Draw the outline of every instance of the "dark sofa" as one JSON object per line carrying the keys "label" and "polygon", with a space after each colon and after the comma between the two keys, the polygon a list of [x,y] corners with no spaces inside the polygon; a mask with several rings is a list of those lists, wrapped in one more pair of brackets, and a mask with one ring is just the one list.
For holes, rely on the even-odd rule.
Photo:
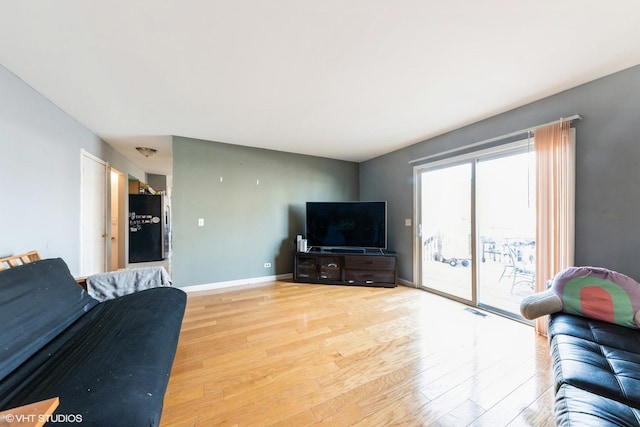
{"label": "dark sofa", "polygon": [[60,402],[55,415],[72,415],[70,424],[78,425],[79,415],[83,425],[102,426],[150,426],[159,424],[166,389],[176,349],[186,302],[186,294],[177,288],[163,287],[149,289],[102,302],[93,299],[73,278],[62,259],[45,259],[0,272],[0,411],[58,396]]}
{"label": "dark sofa", "polygon": [[558,426],[640,426],[640,330],[585,317],[561,312],[550,314],[548,335],[550,342],[555,381],[555,418]]}
{"label": "dark sofa", "polygon": [[580,266],[567,268],[557,273],[549,283],[549,289],[523,298],[520,309],[524,318],[533,319],[549,314],[548,333],[555,379],[555,421],[558,426],[640,426],[640,283],[621,273],[601,267]]}

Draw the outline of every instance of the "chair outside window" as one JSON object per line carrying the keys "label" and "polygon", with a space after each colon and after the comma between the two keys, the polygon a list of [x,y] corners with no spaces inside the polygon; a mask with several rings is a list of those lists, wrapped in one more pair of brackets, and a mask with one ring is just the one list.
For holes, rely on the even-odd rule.
{"label": "chair outside window", "polygon": [[534,256],[535,250],[535,244],[532,242],[517,242],[513,243],[508,243],[504,245],[504,255],[505,265],[499,280],[500,282],[505,277],[512,279],[511,286],[511,293],[517,284],[523,283],[533,290],[535,285],[535,260]]}

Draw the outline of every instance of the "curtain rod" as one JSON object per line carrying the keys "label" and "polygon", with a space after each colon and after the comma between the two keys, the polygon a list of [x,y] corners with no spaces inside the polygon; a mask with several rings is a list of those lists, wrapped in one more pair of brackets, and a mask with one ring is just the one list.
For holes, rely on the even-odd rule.
{"label": "curtain rod", "polygon": [[448,150],[416,159],[411,160],[407,163],[411,164],[424,161],[429,159],[464,150],[478,146],[487,144],[528,132],[533,131],[539,128],[545,127],[560,123],[564,121],[568,121],[571,122],[577,120],[581,120],[582,118],[578,113],[569,117],[538,125],[513,132],[466,145],[464,146]]}

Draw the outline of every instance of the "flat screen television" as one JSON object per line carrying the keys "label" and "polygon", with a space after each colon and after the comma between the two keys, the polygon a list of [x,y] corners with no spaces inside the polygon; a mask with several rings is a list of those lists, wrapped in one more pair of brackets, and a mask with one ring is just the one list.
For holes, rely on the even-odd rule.
{"label": "flat screen television", "polygon": [[344,248],[385,249],[387,244],[387,218],[386,201],[365,201],[361,202],[306,202],[306,237],[308,246],[315,248]]}

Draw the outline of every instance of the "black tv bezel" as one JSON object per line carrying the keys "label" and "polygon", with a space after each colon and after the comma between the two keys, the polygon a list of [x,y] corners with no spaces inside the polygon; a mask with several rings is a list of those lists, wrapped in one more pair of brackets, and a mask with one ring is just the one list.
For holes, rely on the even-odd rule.
{"label": "black tv bezel", "polygon": [[[386,250],[388,243],[388,222],[387,201],[380,201],[372,200],[370,201],[336,201],[332,202],[322,201],[307,201],[305,207],[305,236],[307,240],[309,249],[311,251],[316,250],[329,251],[333,249],[340,250]],[[308,232],[309,230],[309,206],[310,204],[322,205],[320,204],[333,205],[365,205],[382,204],[384,213],[384,230],[383,237],[384,241],[382,246],[366,246],[342,245],[320,245],[310,241]]]}

